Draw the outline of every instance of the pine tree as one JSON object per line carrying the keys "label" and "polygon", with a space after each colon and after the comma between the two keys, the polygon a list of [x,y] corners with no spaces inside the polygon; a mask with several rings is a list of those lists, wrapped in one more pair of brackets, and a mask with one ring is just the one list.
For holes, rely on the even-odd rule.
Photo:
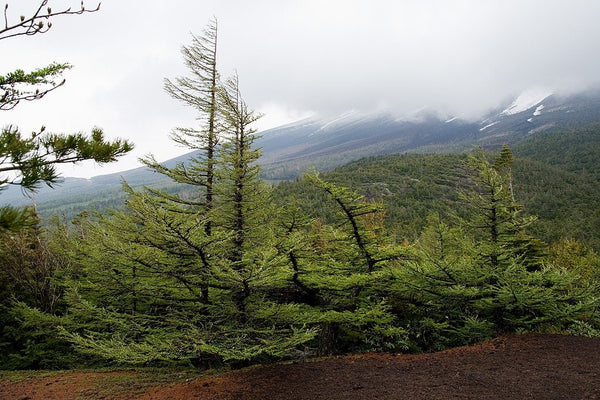
{"label": "pine tree", "polygon": [[[42,183],[52,187],[60,179],[55,167],[59,164],[74,163],[86,160],[93,160],[99,163],[113,162],[120,156],[127,153],[133,149],[132,144],[125,140],[106,141],[102,129],[94,128],[90,136],[79,133],[66,135],[47,133],[45,126],[25,137],[17,127],[9,125],[0,129],[0,191],[11,185],[17,185],[27,191],[35,191]],[[0,111],[11,110],[21,102],[39,100],[65,83],[60,76],[72,66],[66,63],[53,63],[48,66],[29,72],[18,69],[0,77]],[[57,11],[47,6],[49,0],[41,0],[35,10],[29,15],[11,19],[8,3],[4,8],[4,26],[0,28],[0,41],[19,36],[30,36],[47,33],[51,28],[53,19],[59,16],[89,13],[99,11],[100,4],[94,9],[87,9],[82,0],[80,9],[73,10],[69,8]],[[22,210],[9,206],[2,206],[0,210],[0,232],[7,230],[16,230],[28,226],[35,226],[37,219],[31,217],[32,210]]]}

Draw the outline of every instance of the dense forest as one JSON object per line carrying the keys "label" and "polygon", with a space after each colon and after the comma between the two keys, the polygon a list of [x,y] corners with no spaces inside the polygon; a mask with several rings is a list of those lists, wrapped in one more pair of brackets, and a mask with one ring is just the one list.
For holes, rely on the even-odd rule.
{"label": "dense forest", "polygon": [[[524,206],[523,213],[537,216],[537,221],[528,228],[530,232],[549,244],[564,239],[573,239],[595,250],[600,250],[600,239],[597,228],[600,224],[600,163],[596,155],[600,152],[600,125],[595,124],[567,131],[560,130],[533,137],[513,145],[511,149],[514,154],[513,173],[515,199]],[[406,239],[412,242],[417,239],[426,224],[426,217],[433,212],[452,218],[457,215],[466,219],[469,210],[458,195],[469,187],[465,169],[467,153],[457,154],[401,154],[364,158],[323,174],[326,179],[357,190],[368,199],[378,201],[386,205],[385,227],[396,236],[399,241]],[[288,196],[300,198],[305,210],[312,210],[323,219],[332,214],[332,209],[304,180],[298,180],[280,183],[275,189],[276,198]]]}
{"label": "dense forest", "polygon": [[461,155],[396,155],[362,159],[325,174],[313,171],[293,181],[272,185],[261,179],[253,124],[260,117],[244,103],[237,75],[223,80],[217,70],[217,25],[214,21],[181,52],[191,75],[165,81],[168,94],[194,109],[201,126],[176,128],[172,136],[176,142],[198,152],[193,159],[170,168],[147,156],[145,165],[173,181],[173,186],[139,189],[124,184],[121,205],[106,210],[81,212],[73,221],[56,216],[42,222],[34,209],[25,209],[27,222],[2,230],[0,246],[0,364],[4,368],[57,368],[110,365],[239,365],[277,360],[367,351],[420,352],[473,343],[509,332],[553,332],[599,336],[600,320],[597,312],[600,266],[598,229],[599,215],[599,167],[593,155],[598,145],[598,125],[571,132],[556,132],[489,153],[479,148]]}

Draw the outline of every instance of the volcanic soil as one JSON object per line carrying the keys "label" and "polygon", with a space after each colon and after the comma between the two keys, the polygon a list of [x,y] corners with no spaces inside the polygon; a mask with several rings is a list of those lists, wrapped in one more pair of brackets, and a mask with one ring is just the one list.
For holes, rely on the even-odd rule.
{"label": "volcanic soil", "polygon": [[437,353],[416,355],[366,354],[252,367],[216,375],[201,375],[183,382],[144,382],[140,372],[68,372],[17,380],[4,377],[0,380],[0,400],[35,400],[118,399],[162,400],[167,399],[226,400],[277,399],[286,400],[353,399],[412,399],[600,399],[600,339],[570,336],[525,334],[498,338],[478,345],[457,348]]}

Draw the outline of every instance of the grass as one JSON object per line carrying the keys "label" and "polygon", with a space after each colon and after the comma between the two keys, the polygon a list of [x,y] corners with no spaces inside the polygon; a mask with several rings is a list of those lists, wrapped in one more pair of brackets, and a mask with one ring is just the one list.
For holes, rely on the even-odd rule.
{"label": "grass", "polygon": [[0,371],[0,380],[16,383],[31,380],[39,380],[49,378],[77,379],[77,373],[92,374],[85,377],[86,382],[81,385],[81,389],[78,389],[79,399],[100,399],[117,398],[122,395],[133,396],[142,394],[153,387],[183,383],[203,376],[221,372],[216,370],[181,369],[169,368],[140,368],[138,369],[116,370],[105,369],[85,370],[61,370],[50,371],[46,370],[8,371]]}

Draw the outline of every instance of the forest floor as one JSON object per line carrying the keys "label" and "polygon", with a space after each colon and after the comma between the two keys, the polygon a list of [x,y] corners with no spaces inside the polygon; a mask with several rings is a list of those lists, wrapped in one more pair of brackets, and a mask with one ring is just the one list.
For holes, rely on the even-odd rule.
{"label": "forest floor", "polygon": [[111,399],[136,399],[153,400],[176,399],[225,400],[276,399],[288,400],[351,399],[543,399],[600,399],[600,339],[569,336],[525,334],[498,338],[478,345],[457,348],[437,353],[416,355],[366,354],[252,367],[220,374],[199,376],[195,371],[171,372],[160,376],[142,371],[32,373],[12,373],[0,375],[0,400]]}

